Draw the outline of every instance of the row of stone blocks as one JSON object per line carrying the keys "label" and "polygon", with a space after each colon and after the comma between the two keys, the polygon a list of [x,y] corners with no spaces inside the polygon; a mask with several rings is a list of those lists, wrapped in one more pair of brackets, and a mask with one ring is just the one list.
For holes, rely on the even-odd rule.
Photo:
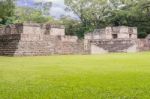
{"label": "row of stone blocks", "polygon": [[4,55],[15,56],[13,55],[22,56],[43,55],[62,54],[84,54],[88,53],[84,50],[84,45],[83,41],[77,42],[68,42],[60,41],[62,40],[58,37],[47,37],[45,36],[43,40],[34,41],[30,40],[22,40],[21,41],[20,36],[19,34],[17,35],[4,35],[0,36],[0,55]]}
{"label": "row of stone blocks", "polygon": [[[95,45],[95,46],[99,46],[98,47],[103,49],[104,50],[108,51],[109,52],[125,52],[131,47],[132,47],[137,44],[135,40],[100,40],[96,41],[92,41],[91,43]],[[137,49],[133,49],[136,51],[137,51]]]}
{"label": "row of stone blocks", "polygon": [[45,41],[24,41],[20,40],[20,35],[18,34],[16,35],[4,35],[0,36],[0,55],[7,55],[12,56],[17,55],[21,56],[28,55],[48,55],[53,53],[52,45],[51,42],[49,43]]}

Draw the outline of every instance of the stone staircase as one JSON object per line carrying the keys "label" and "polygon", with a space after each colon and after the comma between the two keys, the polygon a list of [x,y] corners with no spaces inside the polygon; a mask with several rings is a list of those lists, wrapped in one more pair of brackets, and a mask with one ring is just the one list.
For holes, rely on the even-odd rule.
{"label": "stone staircase", "polygon": [[25,55],[23,56],[30,55],[49,55],[54,53],[54,47],[52,43],[54,42],[54,39],[52,38],[49,39],[49,41],[24,41],[20,39],[21,37],[21,35],[19,34],[14,34],[12,35],[1,35],[0,38],[0,55],[3,56],[11,56],[18,55],[20,56]]}
{"label": "stone staircase", "polygon": [[126,50],[134,45],[134,44],[135,43],[130,40],[115,40],[111,41],[94,41],[91,43],[99,47],[104,49],[105,50],[109,52],[126,52]]}
{"label": "stone staircase", "polygon": [[15,52],[18,47],[18,44],[20,39],[20,35],[18,33],[17,35],[15,34],[13,35],[1,35],[0,38],[0,55],[10,55],[10,56],[14,55]]}

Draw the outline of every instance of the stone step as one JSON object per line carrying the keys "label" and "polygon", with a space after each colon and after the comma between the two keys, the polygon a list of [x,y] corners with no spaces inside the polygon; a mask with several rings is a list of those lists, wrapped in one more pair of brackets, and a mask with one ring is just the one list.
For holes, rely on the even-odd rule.
{"label": "stone step", "polygon": [[17,49],[17,47],[0,47],[0,51],[2,49]]}
{"label": "stone step", "polygon": [[53,53],[50,52],[20,52],[10,51],[12,52],[8,51],[3,51],[5,52],[0,52],[0,55],[49,55]]}

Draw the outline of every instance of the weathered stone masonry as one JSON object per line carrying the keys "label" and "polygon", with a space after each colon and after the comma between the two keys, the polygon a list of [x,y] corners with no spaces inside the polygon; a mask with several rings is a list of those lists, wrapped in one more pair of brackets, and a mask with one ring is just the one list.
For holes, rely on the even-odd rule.
{"label": "weathered stone masonry", "polygon": [[90,52],[93,54],[105,53],[112,52],[131,52],[146,51],[150,50],[150,40],[148,39],[138,39],[137,36],[137,28],[135,27],[120,26],[118,27],[107,27],[104,29],[95,29],[93,32],[89,33],[86,34],[85,37],[86,42],[89,42],[91,46],[90,48],[91,48]]}
{"label": "weathered stone masonry", "polygon": [[47,24],[35,24],[31,23],[33,24],[19,24],[11,25],[3,27],[0,28],[0,55],[8,55],[12,56],[17,55],[17,56],[38,55],[50,55],[57,54],[61,55],[66,54],[95,54],[113,52],[133,52],[150,50],[150,39],[137,39],[137,29],[134,27],[126,27],[122,26],[120,27],[108,27],[104,29],[96,29],[94,32],[86,34],[84,40],[80,40],[75,36],[66,36],[65,33],[65,29],[63,26],[59,26]]}
{"label": "weathered stone masonry", "polygon": [[6,27],[0,28],[0,55],[17,55],[22,56],[29,55],[43,55],[62,54],[85,54],[89,52],[87,51],[85,51],[84,48],[84,44],[82,40],[78,40],[76,36],[65,36],[64,27],[62,26],[43,25],[35,24],[31,23],[33,24],[23,24],[11,25]]}

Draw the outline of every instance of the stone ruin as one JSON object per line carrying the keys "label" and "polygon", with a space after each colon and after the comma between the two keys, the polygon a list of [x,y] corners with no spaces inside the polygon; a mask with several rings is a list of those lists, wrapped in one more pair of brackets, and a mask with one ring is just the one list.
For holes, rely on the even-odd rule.
{"label": "stone ruin", "polygon": [[145,51],[150,50],[150,40],[148,39],[138,39],[137,36],[137,28],[135,27],[119,26],[117,27],[107,27],[104,29],[96,29],[92,32],[85,35],[85,41],[88,43],[90,43],[90,48],[91,48],[90,52],[93,54],[105,53],[112,52],[134,52]]}
{"label": "stone ruin", "polygon": [[11,25],[4,27],[0,28],[0,55],[9,55],[13,56],[15,55],[19,56],[36,55],[43,55],[62,54],[75,54],[86,53],[88,52],[84,51],[84,45],[82,41],[80,40],[75,36],[66,36],[65,33],[65,29],[63,26],[59,26],[47,24],[37,24],[31,23],[33,24],[19,24]]}
{"label": "stone ruin", "polygon": [[88,33],[85,35],[85,39],[94,40],[105,40],[120,39],[137,39],[137,28],[135,27],[119,26],[117,27],[107,27],[104,29],[95,29],[92,33]]}
{"label": "stone ruin", "polygon": [[111,52],[134,52],[150,50],[150,39],[137,39],[137,28],[133,27],[127,27],[123,26],[117,27],[107,27],[104,29],[97,29],[93,31],[95,32],[88,33],[86,34],[84,39],[82,40],[78,39],[77,36],[69,36],[65,35],[65,30],[64,26],[51,25],[49,24],[24,23],[25,24],[19,24],[9,25],[4,27],[0,27],[0,55],[18,56],[22,56],[47,55],[51,55],[56,54],[60,55],[73,54],[95,54]]}

